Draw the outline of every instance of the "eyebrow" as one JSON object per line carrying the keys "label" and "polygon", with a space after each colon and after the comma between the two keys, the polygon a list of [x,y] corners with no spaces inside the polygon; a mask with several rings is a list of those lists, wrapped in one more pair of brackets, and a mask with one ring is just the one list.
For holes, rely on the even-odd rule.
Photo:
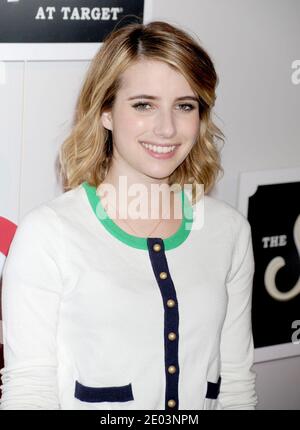
{"label": "eyebrow", "polygon": [[[141,94],[143,95],[139,95],[133,96],[127,99],[129,100],[138,99],[136,98],[143,99],[160,100],[160,98],[158,97],[153,96],[149,95]],[[200,100],[196,97],[192,96],[182,96],[175,99],[176,100],[193,100],[198,102]]]}

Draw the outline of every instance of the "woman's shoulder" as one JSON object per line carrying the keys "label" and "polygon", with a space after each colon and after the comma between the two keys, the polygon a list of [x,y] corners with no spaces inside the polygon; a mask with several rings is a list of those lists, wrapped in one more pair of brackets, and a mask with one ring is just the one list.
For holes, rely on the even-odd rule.
{"label": "woman's shoulder", "polygon": [[44,202],[44,206],[49,208],[58,213],[62,212],[73,211],[78,207],[82,205],[82,201],[85,193],[82,185],[78,185],[78,186],[70,190],[63,192],[57,196]]}
{"label": "woman's shoulder", "polygon": [[248,231],[250,230],[250,224],[248,220],[245,215],[232,205],[224,200],[214,197],[210,195],[205,195],[203,205],[204,214],[205,218],[210,220],[215,226],[219,225],[221,226],[228,225],[233,230],[238,231],[242,229]]}
{"label": "woman's shoulder", "polygon": [[26,229],[31,227],[29,226],[34,226],[35,231],[41,230],[48,231],[46,230],[52,231],[56,228],[59,229],[58,224],[60,224],[60,218],[68,216],[70,217],[82,206],[83,192],[82,187],[78,186],[55,197],[47,200],[39,204],[28,211],[22,216],[19,222],[18,229]]}

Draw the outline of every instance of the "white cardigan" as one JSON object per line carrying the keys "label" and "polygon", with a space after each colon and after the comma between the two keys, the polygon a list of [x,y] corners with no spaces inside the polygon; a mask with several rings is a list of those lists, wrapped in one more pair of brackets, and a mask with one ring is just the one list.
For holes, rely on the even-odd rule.
{"label": "white cardigan", "polygon": [[[5,368],[1,369],[2,379],[1,409],[54,409],[159,410],[254,409],[256,403],[255,375],[251,369],[253,361],[253,343],[251,327],[251,300],[254,265],[250,225],[245,217],[225,202],[206,196],[193,207],[185,203],[187,213],[194,216],[194,223],[189,223],[185,214],[179,230],[170,238],[140,238],[126,233],[109,218],[101,219],[103,208],[94,187],[85,183],[32,210],[23,218],[16,232],[4,268],[2,294]],[[202,218],[196,229],[196,207]]]}

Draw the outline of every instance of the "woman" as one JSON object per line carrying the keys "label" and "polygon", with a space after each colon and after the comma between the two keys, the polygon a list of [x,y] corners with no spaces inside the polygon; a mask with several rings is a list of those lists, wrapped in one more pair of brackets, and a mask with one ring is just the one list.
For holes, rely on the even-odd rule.
{"label": "woman", "polygon": [[[189,34],[167,23],[157,21],[146,24],[132,24],[110,33],[92,62],[79,97],[74,128],[59,152],[66,193],[33,210],[24,217],[14,238],[4,270],[3,301],[5,365],[2,371],[2,408],[85,409],[148,409],[157,410],[200,409],[254,409],[256,402],[251,325],[251,292],[254,267],[250,227],[246,218],[229,205],[207,195],[221,171],[217,141],[223,136],[212,120],[217,77],[211,58]],[[159,198],[153,198],[160,188]]]}

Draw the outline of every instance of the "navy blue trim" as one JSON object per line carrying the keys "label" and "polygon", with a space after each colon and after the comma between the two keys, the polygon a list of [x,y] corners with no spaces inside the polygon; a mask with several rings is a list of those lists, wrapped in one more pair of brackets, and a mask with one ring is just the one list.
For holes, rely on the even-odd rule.
{"label": "navy blue trim", "polygon": [[124,402],[128,401],[133,400],[133,397],[131,384],[125,386],[113,387],[104,387],[100,388],[90,387],[85,386],[76,381],[75,390],[75,397],[81,401],[90,402]]}
{"label": "navy blue trim", "polygon": [[[165,410],[178,410],[179,406],[178,391],[179,372],[178,351],[179,334],[178,330],[179,324],[179,315],[176,291],[168,267],[163,240],[160,238],[147,238],[147,242],[148,250],[154,274],[162,296],[164,308],[164,335],[165,357],[166,390],[165,397]],[[167,305],[167,301],[172,298],[175,302],[175,306],[170,309]],[[168,333],[173,332],[177,335],[175,340],[168,340]],[[176,371],[173,375],[168,372],[168,366],[176,366]],[[161,279],[158,275],[162,272],[167,272],[167,279]],[[168,400],[174,400],[177,404],[173,407],[168,406]],[[153,246],[158,243],[161,247],[160,251],[154,251]]]}
{"label": "navy blue trim", "polygon": [[217,399],[220,391],[221,380],[221,376],[220,376],[217,383],[208,382],[207,385],[207,389],[206,398],[213,399]]}

